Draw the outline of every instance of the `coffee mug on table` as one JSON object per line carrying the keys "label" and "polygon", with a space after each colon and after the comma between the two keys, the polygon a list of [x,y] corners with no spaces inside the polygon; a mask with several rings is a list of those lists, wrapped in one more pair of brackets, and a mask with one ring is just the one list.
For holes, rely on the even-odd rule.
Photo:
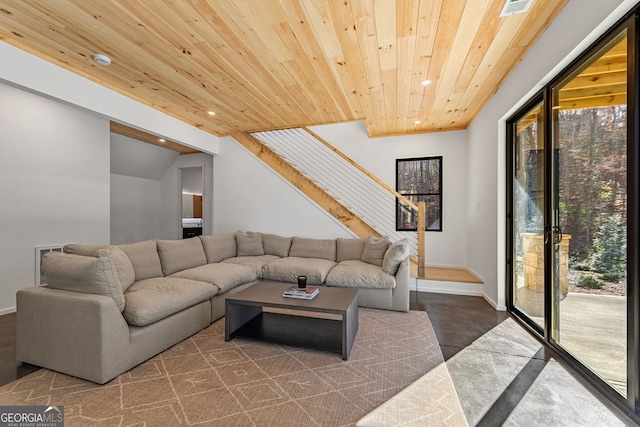
{"label": "coffee mug on table", "polygon": [[297,278],[298,284],[298,288],[301,289],[305,289],[306,287],[307,277],[305,276],[298,276]]}

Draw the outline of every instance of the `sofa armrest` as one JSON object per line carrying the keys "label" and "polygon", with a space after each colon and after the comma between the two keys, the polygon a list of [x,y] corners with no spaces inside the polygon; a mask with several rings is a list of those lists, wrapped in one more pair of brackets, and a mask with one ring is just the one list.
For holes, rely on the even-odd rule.
{"label": "sofa armrest", "polygon": [[393,290],[392,306],[392,310],[405,312],[409,311],[410,291],[410,259],[406,258],[400,265],[395,276],[396,282],[396,286]]}
{"label": "sofa armrest", "polygon": [[129,343],[129,328],[112,298],[104,296],[39,287],[21,289],[17,293],[17,325],[16,336],[17,360],[83,378],[102,384],[110,380],[122,371],[121,366],[128,361]]}

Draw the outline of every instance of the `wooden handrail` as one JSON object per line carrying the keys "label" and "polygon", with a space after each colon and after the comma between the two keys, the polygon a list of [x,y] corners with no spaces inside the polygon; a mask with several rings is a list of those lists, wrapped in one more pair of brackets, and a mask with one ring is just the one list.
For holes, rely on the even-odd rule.
{"label": "wooden handrail", "polygon": [[301,128],[324,145],[360,171],[397,198],[409,206],[412,210],[418,211],[418,206],[392,188],[365,169],[346,155],[306,127]]}
{"label": "wooden handrail", "polygon": [[417,240],[418,262],[417,261],[418,268],[418,278],[425,278],[425,254],[426,250],[425,246],[426,236],[426,205],[424,201],[418,202]]}

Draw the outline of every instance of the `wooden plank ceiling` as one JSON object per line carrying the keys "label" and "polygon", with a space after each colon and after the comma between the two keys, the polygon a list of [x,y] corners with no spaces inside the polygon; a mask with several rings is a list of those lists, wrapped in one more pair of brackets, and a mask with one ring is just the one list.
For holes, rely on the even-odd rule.
{"label": "wooden plank ceiling", "polygon": [[[108,0],[0,0],[0,39],[209,132],[221,136],[240,131],[247,132],[363,120],[370,136],[379,136],[466,128],[568,0],[535,0],[527,13],[498,17],[506,0],[215,0]],[[109,67],[100,66],[91,58],[94,53],[107,54],[113,61]],[[420,85],[426,79],[433,81],[429,86]]]}

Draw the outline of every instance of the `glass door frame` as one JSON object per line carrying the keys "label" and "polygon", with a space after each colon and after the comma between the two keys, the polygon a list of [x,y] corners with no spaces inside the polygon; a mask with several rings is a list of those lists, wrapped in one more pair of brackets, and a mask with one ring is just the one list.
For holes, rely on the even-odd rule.
{"label": "glass door frame", "polygon": [[[640,290],[639,282],[640,270],[640,157],[640,113],[638,109],[640,102],[640,48],[639,13],[640,7],[636,7],[552,80],[539,92],[506,121],[507,164],[506,230],[506,294],[507,310],[517,319],[533,331],[538,338],[551,347],[567,362],[587,379],[592,385],[637,422],[640,418]],[[553,316],[552,285],[553,228],[554,222],[551,201],[553,196],[552,181],[554,154],[552,139],[555,125],[553,121],[552,89],[560,84],[590,57],[626,29],[627,33],[627,184],[627,362],[627,394],[626,398],[616,391],[552,339]],[[545,275],[544,328],[542,328],[515,306],[513,296],[515,260],[513,189],[515,144],[515,125],[520,118],[542,101],[546,123],[544,127],[545,173],[544,232],[548,242],[545,246]]]}

